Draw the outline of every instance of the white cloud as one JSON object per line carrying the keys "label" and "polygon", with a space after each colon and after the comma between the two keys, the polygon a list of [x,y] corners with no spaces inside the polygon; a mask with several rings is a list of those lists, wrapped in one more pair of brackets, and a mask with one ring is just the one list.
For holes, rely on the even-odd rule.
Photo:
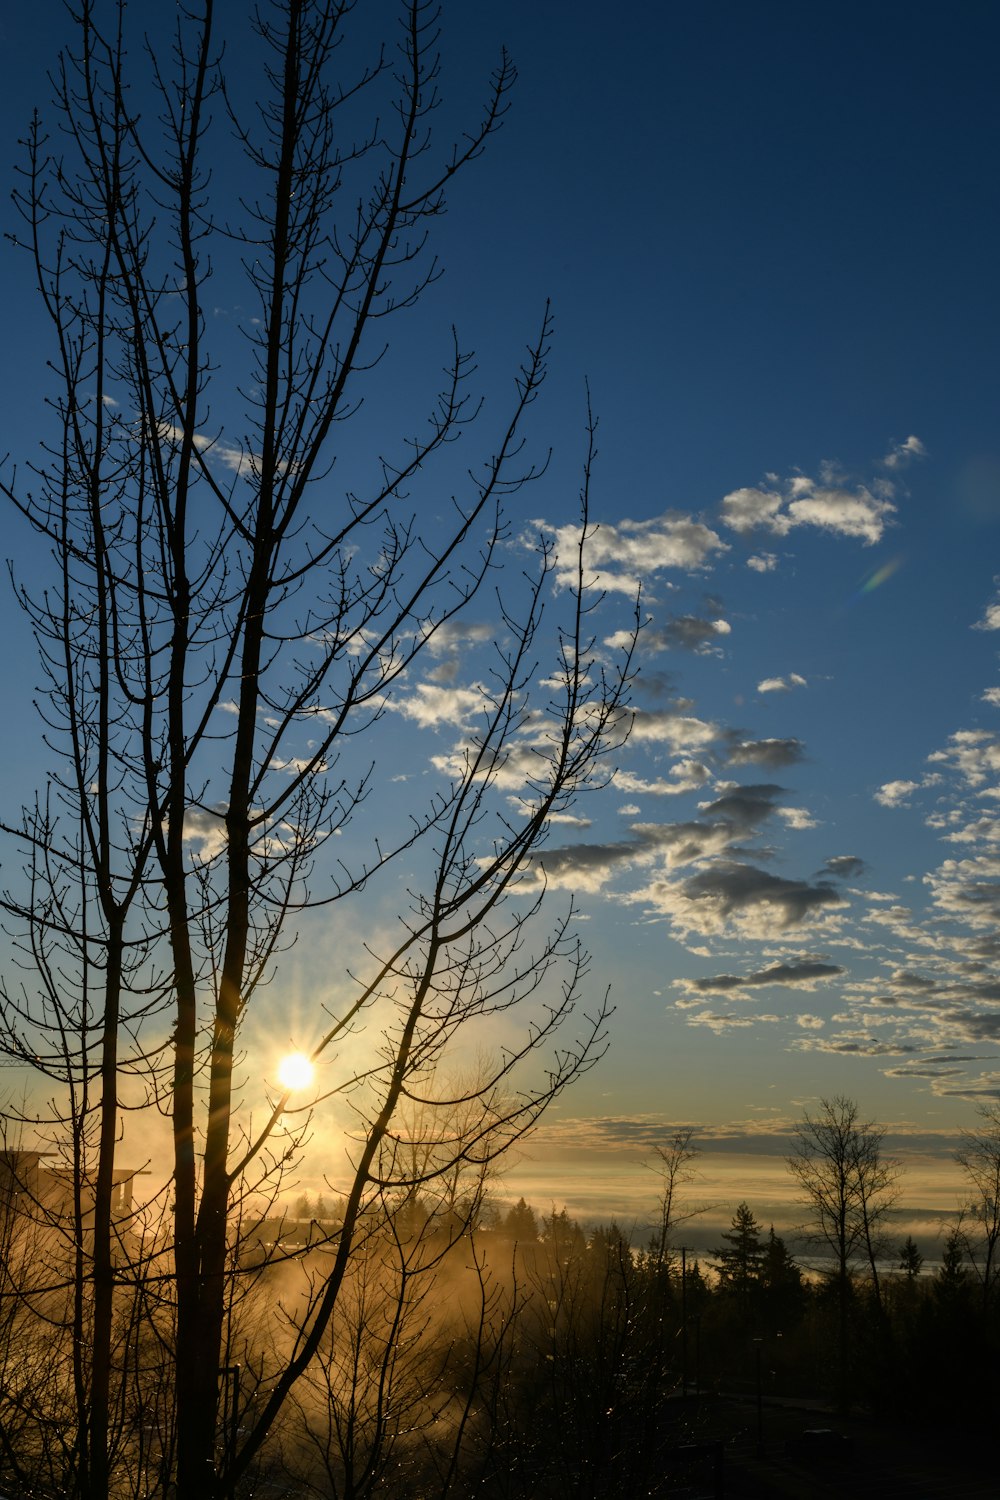
{"label": "white cloud", "polygon": [[328,768],[326,764],[322,762],[314,766],[310,758],[303,757],[292,757],[286,760],[274,759],[270,762],[270,768],[275,770],[282,771],[293,777],[301,775],[312,767],[315,772],[319,774],[325,773]]}
{"label": "white cloud", "polygon": [[946,842],[965,844],[984,842],[996,843],[1000,841],[1000,818],[981,817],[944,836]]}
{"label": "white cloud", "polygon": [[988,688],[982,693],[981,697],[983,701],[992,706],[1000,707],[1000,687]]}
{"label": "white cloud", "polygon": [[693,760],[683,760],[676,763],[670,768],[669,779],[646,780],[630,772],[618,769],[613,782],[619,791],[641,795],[646,794],[657,796],[675,795],[700,789],[710,777],[709,768],[700,762]]}
{"label": "white cloud", "polygon": [[973,629],[993,631],[1000,629],[1000,601],[995,601],[987,606],[983,618],[974,624]]}
{"label": "white cloud", "polygon": [[1000,773],[1000,742],[987,730],[962,730],[950,735],[947,748],[932,753],[928,758],[928,762],[946,765],[960,774],[972,786],[980,786],[987,778]]}
{"label": "white cloud", "polygon": [[884,457],[882,461],[883,466],[892,469],[897,469],[905,466],[914,459],[923,458],[926,454],[926,447],[916,435],[910,435],[902,442],[894,445]]}
{"label": "white cloud", "polygon": [[853,492],[837,489],[817,488],[809,494],[792,502],[787,509],[794,525],[810,525],[872,545],[881,539],[885,527],[895,510],[895,506],[886,498],[878,498],[862,486]]}
{"label": "white cloud", "polygon": [[885,807],[897,807],[906,805],[906,800],[911,793],[919,789],[920,783],[909,780],[897,779],[884,784],[874,793],[875,800]]}
{"label": "white cloud", "polygon": [[[234,445],[219,441],[209,448],[207,456],[215,460],[234,473],[241,476],[252,473],[254,469],[255,459],[253,455]],[[199,442],[198,447],[206,446]]]}
{"label": "white cloud", "polygon": [[[227,442],[220,438],[213,439],[202,434],[195,434],[192,439],[194,448],[207,457],[220,463],[237,475],[250,473],[254,470],[255,456],[238,446]],[[161,423],[158,429],[160,440],[179,446],[184,441],[184,429],[168,423]]]}
{"label": "white cloud", "polygon": [[862,920],[867,924],[889,930],[898,941],[920,947],[936,949],[941,946],[941,939],[935,934],[917,924],[913,919],[913,914],[909,907],[898,904],[886,907],[874,908],[863,915]]}
{"label": "white cloud", "polygon": [[812,1030],[822,1029],[826,1024],[824,1020],[817,1016],[805,1013],[796,1016],[795,1020],[797,1025],[802,1028]]}
{"label": "white cloud", "polygon": [[746,566],[750,569],[759,573],[773,572],[777,568],[778,558],[774,553],[762,552],[751,556],[747,560]]}
{"label": "white cloud", "polygon": [[[610,523],[593,526],[588,533],[585,559],[590,585],[604,590],[635,594],[641,581],[660,570],[700,571],[710,564],[713,554],[728,551],[728,546],[715,531],[689,515],[672,511],[646,521],[624,519],[615,524]],[[577,579],[577,559],[580,537],[580,526],[571,525],[554,528],[557,582],[563,586],[575,586]],[[554,531],[541,521],[534,524],[547,531]]]}
{"label": "white cloud", "polygon": [[777,813],[786,823],[789,828],[794,831],[801,831],[813,829],[819,826],[818,822],[804,809],[791,807],[777,808]]}
{"label": "white cloud", "polygon": [[[585,817],[566,812],[553,811],[549,813],[547,821],[551,824],[568,826],[585,830],[592,826],[592,820]],[[533,804],[518,796],[511,796],[507,799],[520,816],[531,816],[535,810]]]}
{"label": "white cloud", "polygon": [[203,862],[211,860],[226,847],[227,833],[225,819],[228,805],[221,803],[212,808],[188,807],[184,817],[184,839]]}
{"label": "white cloud", "polygon": [[994,932],[1000,917],[1000,856],[994,853],[982,853],[967,859],[945,861],[938,870],[923,877],[933,894],[935,905],[948,916],[959,920],[964,926]]}
{"label": "white cloud", "polygon": [[782,693],[790,691],[794,688],[807,686],[806,678],[796,673],[791,673],[786,677],[772,677],[761,680],[757,685],[757,692],[763,694],[777,692]]}
{"label": "white cloud", "polygon": [[422,728],[468,726],[472,716],[483,709],[486,700],[484,688],[460,688],[420,682],[408,697],[391,697],[386,700],[385,707],[414,721]]}
{"label": "white cloud", "polygon": [[[551,759],[551,749],[524,743],[511,746],[499,761],[488,768],[488,780],[498,789],[508,791],[521,791],[533,782],[546,777]],[[471,751],[459,745],[449,753],[431,756],[431,766],[455,782],[469,776]]]}
{"label": "white cloud", "polygon": [[719,731],[716,725],[673,710],[651,710],[635,709],[630,738],[635,743],[651,743],[666,744],[674,754],[704,749],[718,738]]}
{"label": "white cloud", "polygon": [[748,533],[756,529],[767,529],[779,535],[787,534],[792,524],[788,517],[781,512],[784,498],[780,493],[751,487],[744,487],[728,493],[722,501],[722,518],[724,523],[739,533]]}
{"label": "white cloud", "polygon": [[870,546],[880,540],[895,511],[895,507],[888,495],[876,494],[862,484],[851,490],[815,482],[806,476],[795,476],[777,488],[743,487],[725,496],[721,507],[723,523],[741,535],[763,529],[784,537],[795,527],[808,526],[858,540]]}

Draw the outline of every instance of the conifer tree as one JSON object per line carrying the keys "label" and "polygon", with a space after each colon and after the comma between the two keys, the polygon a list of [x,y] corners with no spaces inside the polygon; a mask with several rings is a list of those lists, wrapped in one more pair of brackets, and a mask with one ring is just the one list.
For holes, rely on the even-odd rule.
{"label": "conifer tree", "polygon": [[725,1294],[736,1295],[743,1315],[749,1314],[754,1294],[760,1287],[765,1254],[761,1241],[762,1226],[756,1219],[746,1202],[740,1202],[732,1219],[730,1230],[722,1235],[725,1244],[712,1251],[716,1258],[714,1268],[718,1274],[720,1290]]}
{"label": "conifer tree", "polygon": [[786,1327],[797,1321],[804,1308],[806,1292],[801,1270],[789,1252],[783,1239],[775,1233],[774,1226],[770,1225],[767,1245],[764,1249],[761,1270],[762,1299],[768,1321],[777,1328]]}
{"label": "conifer tree", "polygon": [[533,1210],[522,1196],[508,1211],[503,1222],[503,1231],[520,1243],[535,1242],[538,1237],[537,1221]]}
{"label": "conifer tree", "polygon": [[908,1235],[904,1243],[899,1249],[900,1260],[899,1269],[905,1273],[908,1282],[912,1282],[920,1273],[924,1258],[911,1235]]}

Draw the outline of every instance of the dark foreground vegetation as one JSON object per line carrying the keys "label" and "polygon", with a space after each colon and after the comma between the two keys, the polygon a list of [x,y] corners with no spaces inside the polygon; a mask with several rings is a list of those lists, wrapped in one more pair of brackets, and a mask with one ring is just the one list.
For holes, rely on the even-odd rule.
{"label": "dark foreground vegetation", "polygon": [[[855,1450],[865,1452],[867,1468],[935,1435],[937,1460],[955,1475],[995,1409],[1000,1325],[990,1287],[979,1280],[958,1227],[950,1234],[939,1269],[927,1275],[912,1239],[898,1247],[898,1262],[874,1290],[870,1277],[805,1274],[778,1236],[741,1203],[721,1244],[704,1262],[654,1243],[639,1244],[615,1223],[586,1234],[564,1213],[537,1214],[522,1201],[463,1236],[431,1267],[448,1234],[430,1221],[383,1245],[377,1268],[354,1302],[358,1320],[329,1354],[285,1431],[281,1464],[293,1483],[288,1493],[503,1497],[508,1500],[714,1493],[713,1445],[720,1445],[728,1493],[756,1493],[753,1462],[768,1449],[788,1458],[785,1488],[760,1493],[824,1493],[818,1476],[847,1484]],[[837,1446],[829,1449],[802,1433],[833,1427]]]}
{"label": "dark foreground vegetation", "polygon": [[[329,1330],[252,1470],[231,1489],[239,1496],[389,1497],[586,1500],[610,1497],[725,1494],[819,1494],[864,1451],[866,1474],[932,1433],[953,1465],[995,1409],[1000,1327],[993,1284],[977,1275],[971,1234],[956,1225],[937,1270],[927,1273],[912,1239],[898,1247],[897,1264],[875,1284],[863,1272],[806,1274],[778,1236],[741,1203],[718,1247],[702,1260],[654,1235],[641,1243],[614,1223],[586,1234],[564,1211],[538,1214],[522,1200],[508,1209],[411,1197],[371,1216]],[[72,1329],[61,1315],[65,1292],[39,1284],[29,1296],[28,1264],[45,1265],[42,1231],[8,1205],[4,1271],[16,1274],[22,1292],[4,1297],[0,1379],[0,1494],[54,1497],[78,1492],[65,1486],[73,1439],[69,1423]],[[327,1278],[342,1227],[324,1203],[300,1199],[289,1215],[246,1226],[238,1298],[232,1303],[228,1349],[240,1355],[218,1371],[223,1404],[215,1457],[222,1472],[241,1426],[252,1421],[295,1342],[297,1308]],[[170,1301],[152,1275],[138,1291],[121,1289],[116,1324],[118,1410],[110,1413],[114,1496],[170,1493],[178,1420],[169,1381]]]}

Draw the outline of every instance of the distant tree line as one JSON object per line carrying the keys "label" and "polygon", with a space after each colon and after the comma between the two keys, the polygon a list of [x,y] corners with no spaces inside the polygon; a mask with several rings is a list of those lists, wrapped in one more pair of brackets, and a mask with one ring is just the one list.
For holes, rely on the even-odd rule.
{"label": "distant tree line", "polygon": [[[969,1190],[931,1272],[913,1236],[893,1236],[889,1212],[898,1190],[899,1166],[884,1151],[884,1131],[861,1117],[854,1101],[838,1096],[803,1118],[788,1161],[804,1208],[803,1235],[816,1252],[800,1260],[746,1200],[737,1205],[716,1246],[699,1257],[678,1243],[680,1229],[697,1211],[686,1198],[698,1149],[691,1132],[680,1132],[656,1153],[662,1193],[657,1219],[640,1233],[613,1222],[586,1231],[563,1209],[543,1212],[522,1198],[504,1205],[488,1194],[465,1204],[412,1197],[391,1205],[371,1230],[343,1308],[256,1478],[293,1485],[295,1493],[339,1497],[414,1495],[515,1500],[549,1496],[583,1500],[669,1492],[677,1453],[715,1431],[720,1397],[806,1398],[894,1423],[909,1420],[959,1432],[991,1412],[1000,1344],[991,1165],[1000,1162],[1000,1109],[985,1107],[980,1128],[964,1136],[959,1158]],[[336,1205],[303,1196],[279,1228],[292,1242],[292,1265],[308,1277],[336,1239]],[[270,1254],[260,1282],[266,1295],[286,1295],[280,1258]]]}
{"label": "distant tree line", "polygon": [[[837,1097],[803,1119],[789,1157],[815,1253],[804,1265],[747,1201],[739,1202],[716,1244],[700,1258],[679,1242],[682,1228],[698,1210],[687,1199],[698,1150],[691,1132],[679,1132],[655,1154],[661,1195],[654,1221],[639,1233],[613,1222],[586,1230],[563,1209],[543,1212],[522,1198],[504,1205],[472,1176],[437,1194],[388,1191],[362,1224],[358,1251],[327,1334],[252,1470],[234,1491],[348,1500],[418,1494],[428,1500],[536,1500],[604,1500],[670,1492],[685,1482],[676,1458],[718,1433],[727,1398],[806,1398],[892,1422],[911,1421],[958,1434],[986,1421],[993,1408],[1000,1343],[995,1187],[1000,1169],[1000,1107],[987,1105],[957,1155],[968,1189],[931,1274],[913,1236],[893,1238],[888,1211],[898,1187],[899,1166],[886,1155],[882,1128],[862,1120],[853,1101]],[[59,1373],[39,1313],[58,1321],[63,1290],[47,1282],[44,1229],[10,1173],[0,1182],[0,1260],[7,1287],[34,1288],[31,1296],[0,1295],[0,1491],[41,1497],[59,1494],[59,1429],[40,1430],[34,1415],[40,1401],[56,1402]],[[332,1190],[291,1199],[284,1213],[241,1228],[246,1288],[232,1315],[246,1363],[220,1371],[223,1417],[217,1445],[231,1442],[227,1421],[265,1399],[268,1378],[294,1350],[296,1302],[322,1284],[339,1242],[344,1205]],[[155,1345],[123,1341],[135,1364],[121,1373],[129,1407],[122,1413],[123,1451],[133,1442],[142,1464],[123,1464],[111,1479],[115,1496],[139,1498],[143,1472],[169,1460],[169,1429],[157,1427],[159,1363]],[[276,1335],[274,1310],[292,1312]],[[152,1302],[159,1294],[152,1278],[143,1292]]]}

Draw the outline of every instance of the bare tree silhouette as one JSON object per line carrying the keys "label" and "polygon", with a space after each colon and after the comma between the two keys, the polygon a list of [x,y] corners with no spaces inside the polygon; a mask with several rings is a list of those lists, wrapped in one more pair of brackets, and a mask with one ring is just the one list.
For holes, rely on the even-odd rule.
{"label": "bare tree silhouette", "polygon": [[[6,1053],[40,1079],[16,1118],[60,1154],[72,1192],[59,1229],[72,1354],[61,1399],[72,1435],[61,1481],[79,1495],[105,1497],[116,1465],[134,1472],[135,1494],[223,1495],[255,1463],[294,1387],[324,1348],[379,1203],[431,1189],[507,1150],[604,1048],[607,998],[579,1006],[587,962],[567,911],[545,926],[540,849],[551,817],[600,776],[602,759],[623,738],[630,652],[606,666],[594,648],[586,548],[595,423],[589,419],[575,560],[559,557],[560,579],[575,575],[556,637],[539,633],[554,562],[553,542],[540,536],[530,577],[502,571],[512,497],[541,471],[523,456],[522,424],[544,381],[551,322],[547,310],[514,378],[506,412],[480,411],[471,352],[449,331],[445,372],[416,434],[393,434],[388,333],[439,275],[429,240],[450,188],[501,124],[515,72],[502,55],[480,121],[439,152],[429,126],[438,101],[437,8],[428,0],[401,4],[398,34],[352,66],[346,0],[276,0],[253,17],[261,89],[245,115],[224,69],[213,0],[178,11],[172,44],[132,58],[125,10],[80,0],[75,41],[55,67],[56,134],[33,122],[18,201],[54,348],[54,430],[29,482],[8,472],[3,491],[52,551],[48,581],[18,589],[38,641],[45,741],[53,763],[35,802],[5,828],[24,854],[25,880],[3,898],[23,969],[3,986],[0,1034]],[[240,1288],[250,1276],[240,1241],[302,1151],[309,1117],[276,1091],[259,1120],[245,1110],[240,1036],[294,936],[351,905],[312,1060],[327,1063],[325,1093],[350,1098],[350,1168],[322,1276],[311,1278],[277,1369],[241,1356]],[[465,719],[465,743],[428,799],[387,825],[381,795],[397,765],[391,719],[431,647],[459,634],[464,611],[488,585],[497,589],[493,665]],[[170,1164],[122,1223],[114,1207],[121,1140],[136,1112],[168,1121]],[[363,912],[377,881],[404,869],[408,903],[394,935],[377,937]],[[472,1080],[441,1091],[442,1066],[480,1030],[493,1039],[501,1017],[504,1039]],[[253,308],[242,346],[214,340],[211,314],[219,276]],[[211,187],[220,130],[243,152],[233,217],[216,217]],[[463,1122],[422,1155],[406,1135],[410,1110]],[[220,1371],[245,1364],[218,1473]],[[457,470],[450,449],[476,421],[492,424],[483,462]],[[137,1450],[133,1382],[145,1361],[143,1431],[157,1424],[157,1444]],[[431,516],[427,496],[442,483],[454,494],[446,517]],[[361,851],[353,864],[336,836],[351,824]],[[366,394],[385,404],[377,426],[361,418]],[[514,819],[502,794],[514,786],[521,802]]]}

